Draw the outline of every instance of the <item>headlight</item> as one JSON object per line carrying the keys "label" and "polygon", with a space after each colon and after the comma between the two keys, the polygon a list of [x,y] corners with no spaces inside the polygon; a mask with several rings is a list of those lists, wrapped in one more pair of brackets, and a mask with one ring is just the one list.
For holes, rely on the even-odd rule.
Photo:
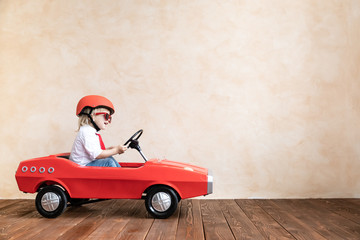
{"label": "headlight", "polygon": [[212,172],[209,168],[208,173],[207,182],[208,180],[207,187],[207,194],[211,194],[213,191],[213,177]]}

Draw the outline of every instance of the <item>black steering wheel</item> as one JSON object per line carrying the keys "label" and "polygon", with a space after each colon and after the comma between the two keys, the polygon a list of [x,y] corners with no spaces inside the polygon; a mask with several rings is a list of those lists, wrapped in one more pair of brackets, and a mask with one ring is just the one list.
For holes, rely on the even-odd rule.
{"label": "black steering wheel", "polygon": [[146,157],[143,153],[139,144],[138,140],[142,134],[144,130],[140,129],[125,142],[124,146],[129,145],[126,147],[131,148],[133,148],[137,150],[141,155],[144,158],[145,162],[148,161]]}
{"label": "black steering wheel", "polygon": [[134,134],[125,142],[124,146],[125,146],[130,143],[131,146],[131,143],[135,141],[138,142],[136,141],[140,138],[141,134],[142,136],[143,130],[141,129],[139,130]]}

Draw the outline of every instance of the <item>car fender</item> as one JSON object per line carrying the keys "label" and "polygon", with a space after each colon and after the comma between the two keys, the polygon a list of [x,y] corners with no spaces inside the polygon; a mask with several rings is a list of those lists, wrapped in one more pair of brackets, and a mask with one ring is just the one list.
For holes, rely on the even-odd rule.
{"label": "car fender", "polygon": [[37,192],[42,188],[46,186],[55,185],[59,186],[60,187],[66,192],[68,193],[71,198],[71,192],[69,188],[67,187],[65,183],[58,179],[41,179],[38,184],[36,184],[34,191],[34,192],[37,191]]}
{"label": "car fender", "polygon": [[178,196],[180,201],[181,198],[182,200],[182,194],[180,190],[175,185],[168,182],[152,182],[152,184],[151,182],[145,190],[144,189],[143,195],[143,199],[146,195],[146,193],[150,191],[153,187],[160,186],[164,186],[172,188]]}

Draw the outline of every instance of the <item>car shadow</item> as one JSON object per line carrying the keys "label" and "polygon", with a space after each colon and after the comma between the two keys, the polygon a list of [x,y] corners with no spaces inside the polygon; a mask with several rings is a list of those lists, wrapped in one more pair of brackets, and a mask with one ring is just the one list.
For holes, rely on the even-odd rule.
{"label": "car shadow", "polygon": [[147,218],[153,218],[147,211],[143,200],[133,200],[117,199],[112,200],[108,200],[100,202],[97,202],[86,204],[79,206],[72,206],[68,207],[65,211],[60,217],[70,218],[74,216],[86,217],[88,215],[107,218],[136,218],[140,219]]}
{"label": "car shadow", "polygon": [[[101,217],[106,218],[137,218],[135,219],[153,218],[147,211],[143,200],[114,199],[104,201],[91,203],[78,206],[73,206],[69,205],[62,214],[54,219],[60,219],[85,218],[93,216]],[[49,219],[40,215],[36,209],[35,205],[34,200],[24,200],[13,206],[10,206],[3,210],[2,214],[12,218],[25,219]]]}

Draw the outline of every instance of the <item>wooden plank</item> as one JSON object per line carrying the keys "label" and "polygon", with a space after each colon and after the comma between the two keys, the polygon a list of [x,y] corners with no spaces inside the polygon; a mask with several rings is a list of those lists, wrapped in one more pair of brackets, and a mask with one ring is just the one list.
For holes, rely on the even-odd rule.
{"label": "wooden plank", "polygon": [[346,200],[346,202],[350,204],[350,203],[357,206],[359,209],[360,207],[360,198],[355,199],[353,198],[351,199],[340,199],[342,200]]}
{"label": "wooden plank", "polygon": [[234,200],[220,200],[219,203],[223,213],[236,239],[256,239],[258,240],[265,239],[258,230],[255,226],[249,219],[242,210],[236,203]]}
{"label": "wooden plank", "polygon": [[[9,222],[9,226],[8,224],[6,231],[9,237],[9,239],[23,239],[25,238],[21,236],[26,236],[30,235],[35,231],[39,231],[42,229],[42,225],[37,226],[39,227],[32,228],[31,225],[35,222],[37,222],[40,217],[36,211],[36,210],[31,212],[26,215],[20,217],[20,216],[16,217],[13,222]],[[17,221],[15,220],[18,219]]]}
{"label": "wooden plank", "polygon": [[24,226],[22,225],[25,225],[29,223],[28,219],[26,218],[29,216],[33,216],[35,207],[34,205],[34,201],[32,200],[18,200],[11,204],[1,210],[0,217],[0,236],[1,238],[6,237],[6,239],[13,235],[13,232],[18,230]]}
{"label": "wooden plank", "polygon": [[[67,230],[73,228],[77,224],[83,220],[84,216],[80,212],[79,216],[75,211],[68,215],[69,217],[68,221],[65,221],[63,218],[59,217],[55,219],[49,219],[38,216],[34,217],[28,216],[28,223],[14,231],[11,234],[12,237],[9,239],[56,239],[60,235]],[[89,215],[89,213],[82,212],[85,214]]]}
{"label": "wooden plank", "polygon": [[152,225],[150,230],[147,235],[145,239],[150,240],[175,240],[177,228],[178,226],[179,213],[180,213],[179,207],[181,207],[181,202],[179,202],[180,206],[179,205],[177,209],[173,215],[166,219],[155,219]]}
{"label": "wooden plank", "polygon": [[[354,200],[346,199],[319,199],[319,201],[321,201],[322,206],[326,207],[329,210],[354,222],[359,223],[360,223],[360,200],[357,200],[357,202],[352,201]],[[356,203],[359,202],[359,204]]]}
{"label": "wooden plank", "polygon": [[[72,229],[76,226],[87,217],[97,211],[95,209],[105,205],[104,201],[101,203],[97,203],[81,206],[83,207],[70,207],[66,209],[64,213],[60,216],[54,219],[50,219],[42,217],[36,210],[35,207],[32,215],[26,216],[25,220],[28,219],[28,223],[24,224],[20,223],[20,227],[16,231],[12,231],[12,239],[53,239],[57,238],[63,234],[70,229]],[[17,221],[14,225],[18,225]]]}
{"label": "wooden plank", "polygon": [[0,209],[0,217],[3,216],[7,217],[12,216],[18,216],[25,215],[30,212],[31,212],[35,205],[34,204],[34,200],[18,200],[11,203],[11,204]]}
{"label": "wooden plank", "polygon": [[335,223],[330,219],[337,216],[331,212],[326,210],[321,209],[317,209],[308,202],[310,201],[305,199],[303,200],[297,200],[291,199],[293,200],[278,200],[282,207],[283,208],[295,217],[299,219],[304,223],[327,239],[351,239],[352,235],[343,230],[342,223],[338,224]]}
{"label": "wooden plank", "polygon": [[202,219],[201,213],[200,200],[196,199],[186,199],[188,200],[183,200],[180,209],[180,213],[177,233],[176,235],[176,239],[183,240],[204,240],[204,235]]}
{"label": "wooden plank", "polygon": [[227,239],[225,240],[235,239],[229,226],[220,208],[218,200],[202,200],[201,202],[201,206],[202,216],[205,233],[205,238],[208,239]]}
{"label": "wooden plank", "polygon": [[97,229],[88,236],[87,239],[114,239],[122,230],[129,221],[139,206],[137,201],[131,200],[115,200],[118,207],[116,211],[109,213],[105,221],[98,226]]}
{"label": "wooden plank", "polygon": [[0,200],[0,211],[5,208],[6,208],[11,205],[15,204],[20,200],[1,199],[3,200]]}
{"label": "wooden plank", "polygon": [[254,200],[260,206],[280,224],[298,240],[303,239],[303,240],[310,239],[317,239],[322,240],[320,239],[326,240],[326,238],[321,235],[309,226],[309,224],[305,224],[301,219],[297,218],[282,207],[282,205],[279,201],[275,200]]}
{"label": "wooden plank", "polygon": [[236,202],[241,208],[247,216],[253,223],[264,237],[268,239],[295,239],[294,237],[266,212],[258,205],[256,204],[254,200],[248,200],[242,199],[244,200],[236,200]]}
{"label": "wooden plank", "polygon": [[129,215],[129,220],[122,230],[114,239],[144,239],[149,231],[154,221],[154,218],[150,217],[150,215],[148,214],[144,204],[144,200],[132,200],[136,203],[134,210],[136,210],[130,214],[132,215]]}
{"label": "wooden plank", "polygon": [[81,207],[69,207],[60,217],[53,219],[47,219],[38,214],[34,205],[34,200],[0,200],[0,239],[206,239],[270,239],[360,239],[359,209],[360,199],[321,199],[287,200],[204,200],[190,199],[182,201],[174,215],[164,220],[158,219],[154,220],[147,212],[142,200],[112,200],[85,205]]}
{"label": "wooden plank", "polygon": [[96,230],[97,226],[102,224],[105,220],[107,216],[108,215],[112,212],[119,207],[118,202],[114,200],[109,200],[111,201],[107,201],[95,203],[91,204],[94,206],[93,210],[90,215],[89,215],[75,226],[67,231],[57,238],[58,239],[60,240],[65,239],[76,239],[78,240],[83,239],[87,239],[88,235],[89,235],[94,231]]}
{"label": "wooden plank", "polygon": [[310,199],[305,202],[309,204],[309,208],[314,209],[312,212],[316,212],[320,217],[324,218],[327,217],[323,221],[327,224],[334,226],[334,225],[340,227],[338,228],[334,228],[335,231],[338,231],[338,235],[342,235],[340,236],[345,237],[348,239],[359,239],[360,235],[360,226],[359,224],[354,222],[347,219],[342,216],[330,211],[326,208],[322,202],[316,199]]}

